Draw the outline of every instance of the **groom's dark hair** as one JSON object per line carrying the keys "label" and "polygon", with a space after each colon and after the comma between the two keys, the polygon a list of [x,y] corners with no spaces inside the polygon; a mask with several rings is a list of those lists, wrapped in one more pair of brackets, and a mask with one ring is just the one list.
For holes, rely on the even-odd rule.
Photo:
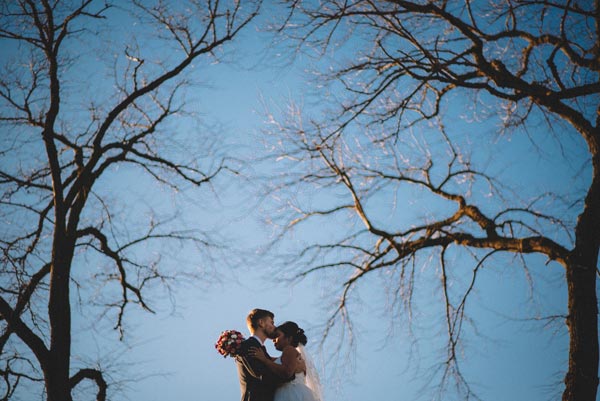
{"label": "groom's dark hair", "polygon": [[256,308],[256,309],[251,310],[246,319],[247,325],[249,329],[254,330],[258,328],[258,324],[259,320],[265,318],[269,317],[273,319],[275,314],[267,310],[261,309]]}

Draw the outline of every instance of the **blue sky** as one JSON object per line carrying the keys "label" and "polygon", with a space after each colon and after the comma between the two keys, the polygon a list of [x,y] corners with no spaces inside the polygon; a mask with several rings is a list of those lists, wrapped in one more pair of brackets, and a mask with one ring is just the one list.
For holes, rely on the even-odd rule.
{"label": "blue sky", "polygon": [[[176,400],[180,401],[240,399],[234,361],[220,357],[213,345],[222,330],[235,329],[245,332],[245,316],[254,306],[273,310],[277,322],[294,319],[310,334],[308,348],[320,365],[326,401],[408,401],[431,398],[437,382],[428,380],[443,356],[444,334],[439,331],[438,286],[421,285],[411,334],[404,315],[392,322],[383,292],[385,276],[365,280],[358,290],[361,302],[354,303],[353,315],[357,330],[355,347],[349,350],[345,341],[340,352],[336,352],[337,338],[328,341],[322,351],[316,346],[322,334],[320,329],[336,299],[332,295],[340,284],[325,276],[316,276],[294,284],[282,280],[276,272],[286,271],[282,259],[261,253],[262,246],[272,239],[273,228],[266,224],[270,201],[258,208],[256,185],[246,179],[253,174],[219,179],[210,190],[185,189],[180,193],[159,189],[133,172],[121,171],[103,185],[115,193],[126,194],[121,200],[121,212],[128,212],[127,203],[141,200],[160,215],[178,213],[182,227],[214,231],[229,248],[209,254],[193,248],[165,249],[167,263],[184,266],[201,275],[198,282],[184,282],[176,287],[175,308],[167,294],[157,289],[153,298],[158,312],[153,315],[132,309],[127,318],[125,339],[120,343],[109,321],[90,322],[80,316],[88,310],[74,308],[76,331],[74,349],[84,357],[73,364],[96,363],[107,370],[113,382],[110,399],[140,401]],[[530,288],[513,255],[495,258],[494,267],[483,272],[469,313],[477,323],[465,339],[463,373],[471,380],[474,390],[489,401],[558,399],[567,359],[568,339],[563,325],[547,326],[528,317],[564,313],[567,305],[562,268],[535,256],[528,257],[535,286]],[[198,63],[187,75],[193,84],[185,93],[189,108],[198,114],[198,120],[183,118],[172,123],[175,131],[191,134],[199,130],[209,130],[219,144],[219,149],[241,157],[268,154],[260,139],[265,126],[265,111],[276,112],[291,99],[306,106],[308,112],[323,112],[309,80],[313,60],[301,55],[288,64],[284,49],[272,48],[269,35],[257,31],[259,25],[252,25],[237,39],[220,64]],[[527,198],[541,190],[558,191],[570,186],[583,153],[576,138],[567,144],[567,151],[576,149],[566,165],[557,162],[561,151],[553,141],[545,141],[541,153],[521,131],[505,137],[495,134],[497,120],[469,124],[457,117],[455,128],[464,126],[465,136],[460,140],[475,147],[474,159],[504,177],[522,182],[520,197]],[[292,250],[305,239],[328,234],[328,224],[310,226],[285,241]],[[460,276],[457,291],[469,280],[470,264],[457,254],[455,261]],[[421,214],[418,193],[402,213],[413,220]],[[425,262],[421,268],[424,276],[435,283],[438,272]],[[258,175],[271,173],[265,163],[256,163],[250,171]],[[83,387],[79,399],[88,399],[95,389]],[[143,218],[137,208],[130,209],[129,218]],[[161,245],[141,251],[162,253]],[[95,76],[93,59],[85,69]],[[533,128],[531,134],[535,139],[544,133]],[[388,200],[379,199],[384,210]]]}
{"label": "blue sky", "polygon": [[[428,399],[435,391],[436,382],[427,379],[439,362],[444,339],[432,317],[434,305],[427,302],[437,295],[435,287],[423,290],[423,304],[417,308],[424,317],[416,325],[412,338],[402,323],[392,324],[377,280],[366,283],[358,290],[365,303],[356,305],[357,342],[348,359],[343,357],[329,361],[335,341],[321,354],[315,345],[321,334],[319,327],[328,316],[328,305],[336,301],[329,294],[338,283],[325,281],[317,277],[295,285],[270,278],[274,269],[283,269],[276,259],[248,258],[248,264],[227,272],[216,266],[216,274],[222,282],[185,286],[177,292],[177,311],[172,315],[165,311],[155,317],[135,312],[126,343],[133,346],[122,356],[132,363],[125,372],[152,377],[128,385],[127,398],[133,400],[231,400],[240,397],[234,361],[220,357],[214,349],[214,342],[223,329],[245,330],[244,318],[252,307],[268,308],[276,313],[276,321],[295,320],[310,333],[309,348],[321,363],[326,401],[335,401]],[[566,364],[567,337],[539,323],[522,321],[540,312],[528,301],[529,290],[521,273],[503,268],[514,264],[513,256],[499,258],[499,269],[482,275],[479,293],[470,312],[476,319],[480,336],[466,339],[464,372],[472,381],[475,390],[489,400],[546,400],[560,393],[560,383]],[[269,58],[257,59],[268,42],[249,29],[235,45],[234,64],[218,64],[193,72],[207,78],[211,86],[189,97],[198,99],[197,109],[209,120],[222,124],[219,134],[245,154],[262,151],[256,141],[264,127],[264,104],[277,108],[290,99],[310,104],[305,59],[300,57],[291,67],[270,66]],[[186,221],[211,221],[224,228],[226,238],[242,238],[236,243],[251,251],[270,240],[271,228],[260,223],[265,219],[260,210],[249,213],[237,201],[253,195],[246,185],[228,182],[211,210],[193,208],[194,194],[181,204]],[[524,159],[532,150],[532,143],[522,136],[498,137],[491,126],[479,125],[488,131],[480,142],[501,151],[505,158],[496,161],[502,173],[510,177],[528,170],[538,183],[557,184],[552,155]],[[536,297],[541,297],[544,311],[553,310],[559,313],[564,309],[566,294],[561,284],[562,270],[556,265],[545,266],[543,260],[536,260],[532,274],[542,280],[536,280]],[[195,254],[186,257],[193,264]],[[482,157],[494,159],[485,151]]]}

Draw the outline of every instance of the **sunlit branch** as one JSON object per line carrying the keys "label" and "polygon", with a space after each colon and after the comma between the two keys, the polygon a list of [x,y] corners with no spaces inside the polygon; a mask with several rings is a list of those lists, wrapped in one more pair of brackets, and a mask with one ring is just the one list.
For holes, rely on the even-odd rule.
{"label": "sunlit branch", "polygon": [[301,216],[291,221],[288,225],[288,227],[291,227],[314,216],[325,216],[329,215],[334,214],[342,210],[348,209],[352,209],[354,207],[351,205],[341,205],[334,208],[327,210],[311,211],[307,212],[299,210],[300,209],[295,208],[296,212]]}
{"label": "sunlit branch", "polygon": [[[461,372],[457,354],[457,347],[461,330],[460,326],[464,315],[464,309],[455,309],[451,303],[448,288],[448,279],[446,271],[445,255],[446,249],[444,246],[440,254],[440,259],[442,286],[444,296],[447,330],[448,339],[447,358],[443,365],[444,369],[440,386],[442,391],[446,380],[451,374],[455,377],[458,385],[466,388],[466,399],[472,397],[479,399],[477,395],[473,393],[467,381]],[[465,295],[465,299],[471,289],[470,287]],[[457,328],[457,318],[460,323]]]}

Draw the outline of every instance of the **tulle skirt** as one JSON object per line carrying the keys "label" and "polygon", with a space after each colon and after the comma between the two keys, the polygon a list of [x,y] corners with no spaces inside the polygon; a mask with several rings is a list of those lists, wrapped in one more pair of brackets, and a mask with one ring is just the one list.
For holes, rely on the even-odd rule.
{"label": "tulle skirt", "polygon": [[283,385],[276,390],[274,398],[274,401],[319,401],[315,396],[309,387],[308,387],[303,383],[297,381],[293,381]]}

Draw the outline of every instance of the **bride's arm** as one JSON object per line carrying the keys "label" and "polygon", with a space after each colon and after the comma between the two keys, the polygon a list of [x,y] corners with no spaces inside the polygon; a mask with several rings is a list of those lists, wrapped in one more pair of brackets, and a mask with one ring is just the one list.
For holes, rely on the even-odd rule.
{"label": "bride's arm", "polygon": [[290,378],[295,374],[298,361],[298,351],[294,348],[290,346],[285,348],[282,353],[281,360],[282,364],[278,364],[266,356],[262,349],[256,348],[250,348],[249,355],[261,361],[275,374],[283,378]]}
{"label": "bride's arm", "polygon": [[283,352],[281,358],[281,365],[285,366],[288,371],[291,372],[290,375],[293,374],[302,373],[306,371],[306,364],[298,350],[292,346],[288,346]]}

